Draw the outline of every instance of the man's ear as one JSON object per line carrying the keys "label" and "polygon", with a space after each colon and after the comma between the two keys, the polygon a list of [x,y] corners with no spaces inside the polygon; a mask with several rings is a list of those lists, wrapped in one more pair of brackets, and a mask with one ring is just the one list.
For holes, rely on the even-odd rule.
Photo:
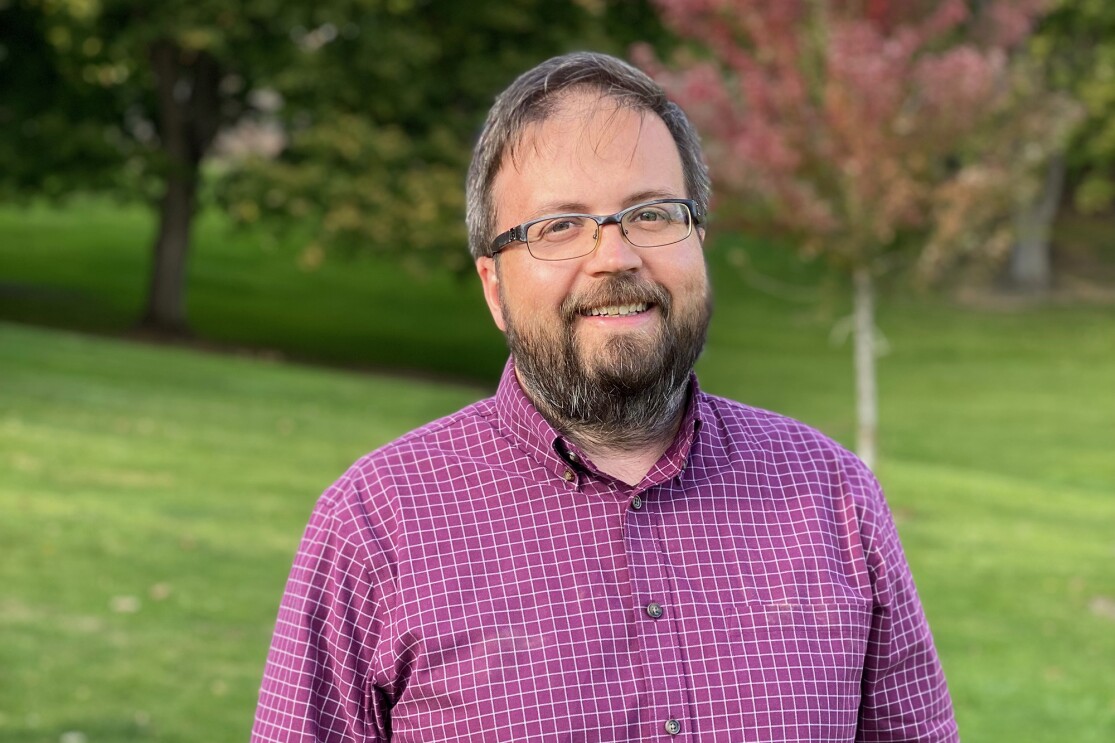
{"label": "man's ear", "polygon": [[506,324],[504,318],[499,288],[499,273],[497,259],[493,257],[485,256],[477,259],[475,264],[477,272],[480,278],[485,300],[495,323],[501,331],[506,331]]}

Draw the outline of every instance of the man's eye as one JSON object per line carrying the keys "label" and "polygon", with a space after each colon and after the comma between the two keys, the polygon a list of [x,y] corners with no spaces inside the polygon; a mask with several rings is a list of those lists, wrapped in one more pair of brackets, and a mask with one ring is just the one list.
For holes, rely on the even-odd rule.
{"label": "man's eye", "polygon": [[559,218],[542,223],[536,226],[537,232],[536,240],[545,240],[556,241],[568,239],[578,233],[583,224],[584,219],[572,218]]}
{"label": "man's eye", "polygon": [[575,227],[573,220],[563,220],[561,221],[557,221],[551,222],[547,231],[550,232],[560,232],[572,229]]}
{"label": "man's eye", "polygon": [[651,223],[669,220],[669,216],[663,209],[647,208],[634,213],[632,217],[632,222],[643,223]]}

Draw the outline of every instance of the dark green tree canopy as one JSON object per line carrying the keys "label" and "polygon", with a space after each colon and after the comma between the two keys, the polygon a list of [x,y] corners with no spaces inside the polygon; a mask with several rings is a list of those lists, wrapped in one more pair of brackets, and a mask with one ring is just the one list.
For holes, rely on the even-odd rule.
{"label": "dark green tree canopy", "polygon": [[553,54],[583,47],[622,53],[635,40],[660,41],[663,33],[646,0],[610,4],[596,0],[507,0],[467,3],[456,0],[247,0],[0,0],[0,193],[9,197],[109,189],[157,205],[160,214],[145,323],[171,332],[185,330],[185,268],[204,161],[211,156],[219,134],[242,122],[262,121],[283,131],[286,142],[278,158],[227,159],[204,174],[236,220],[286,233],[294,223],[313,236],[307,252],[311,259],[334,249],[387,251],[424,265],[462,265],[465,256],[462,199],[465,165],[476,130],[494,94],[525,68]]}
{"label": "dark green tree canopy", "polygon": [[1070,175],[1069,184],[1076,207],[1085,212],[1102,211],[1115,205],[1115,4],[1109,0],[1060,0],[1043,21],[1033,44],[1034,53],[1043,61],[1052,85],[1069,92],[1083,104],[1086,116],[1077,129],[1067,153]]}
{"label": "dark green tree canopy", "polygon": [[285,102],[281,112],[290,141],[279,159],[248,162],[228,181],[220,196],[232,215],[243,223],[260,222],[282,231],[292,218],[317,225],[317,239],[308,246],[307,258],[312,262],[329,250],[397,252],[414,267],[447,265],[459,270],[469,265],[463,222],[463,180],[471,147],[494,96],[518,74],[550,56],[585,47],[620,53],[637,40],[663,43],[664,32],[647,2],[604,3],[540,0],[464,3],[447,0],[403,0],[396,2],[356,2],[318,7],[310,25],[291,30],[304,57],[271,81]]}

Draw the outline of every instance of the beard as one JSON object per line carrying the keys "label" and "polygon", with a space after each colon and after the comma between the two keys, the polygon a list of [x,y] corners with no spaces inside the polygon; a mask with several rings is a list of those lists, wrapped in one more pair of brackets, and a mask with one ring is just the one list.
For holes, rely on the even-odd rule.
{"label": "beard", "polygon": [[[628,274],[617,274],[581,293],[567,297],[559,309],[558,327],[520,326],[508,312],[505,316],[507,342],[521,383],[539,412],[555,427],[579,445],[631,451],[672,436],[687,398],[689,376],[704,344],[711,313],[711,295],[708,291],[688,308],[676,307],[669,292],[662,285]],[[644,303],[656,308],[662,317],[654,332],[617,333],[595,349],[586,349],[577,334],[578,319],[589,307]]]}

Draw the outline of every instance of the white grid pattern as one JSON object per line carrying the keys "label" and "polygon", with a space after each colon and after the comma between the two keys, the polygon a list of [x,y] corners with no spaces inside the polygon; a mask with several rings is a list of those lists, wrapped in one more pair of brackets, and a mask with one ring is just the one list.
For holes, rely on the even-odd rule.
{"label": "white grid pattern", "polygon": [[[694,379],[690,409],[676,442],[641,483],[633,488],[603,475],[543,420],[520,390],[509,365],[496,396],[430,424],[361,459],[321,497],[310,520],[284,595],[263,682],[253,741],[648,740],[765,741],[956,741],[957,734],[947,689],[890,513],[874,478],[856,458],[811,429],[785,418],[698,392]],[[652,600],[664,608],[658,619],[645,610]],[[669,718],[682,725],[675,737],[664,730]],[[560,452],[574,452],[581,463],[575,466]]]}

